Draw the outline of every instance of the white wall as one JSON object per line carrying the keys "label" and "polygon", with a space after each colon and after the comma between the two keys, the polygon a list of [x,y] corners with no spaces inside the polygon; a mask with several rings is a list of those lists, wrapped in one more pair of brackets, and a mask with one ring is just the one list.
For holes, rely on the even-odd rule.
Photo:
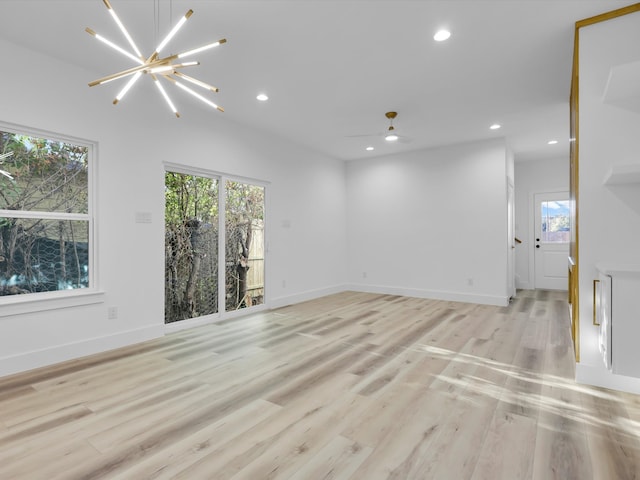
{"label": "white wall", "polygon": [[493,140],[350,162],[347,167],[349,282],[354,289],[491,304],[506,305],[508,301],[506,276],[507,266],[507,151],[503,140]]}
{"label": "white wall", "polygon": [[[223,114],[203,108],[177,119],[171,115],[149,86],[137,86],[122,103],[114,107],[110,100],[114,94],[107,85],[90,89],[86,82],[101,75],[65,64],[6,42],[0,42],[4,63],[18,66],[2,78],[0,93],[0,120],[7,122],[98,142],[98,217],[97,234],[100,289],[104,291],[103,301],[96,304],[21,314],[0,316],[0,376],[162,335],[164,331],[163,292],[164,268],[164,238],[163,209],[164,161],[267,181],[267,301],[271,307],[342,290],[346,279],[346,190],[344,163],[231,123]],[[135,212],[151,212],[152,224],[135,224]],[[118,306],[119,319],[107,321],[106,306]]]}
{"label": "white wall", "polygon": [[[161,336],[165,333],[163,305],[164,265],[163,187],[165,162],[267,181],[267,305],[275,307],[351,288],[501,305],[508,302],[506,275],[507,266],[506,177],[511,162],[503,141],[494,140],[361,161],[347,164],[231,122],[226,116],[203,107],[175,119],[151,89],[138,85],[120,105],[114,107],[109,101],[115,93],[108,84],[91,90],[86,83],[99,75],[0,40],[5,63],[21,66],[3,77],[0,98],[0,121],[97,142],[97,205],[98,285],[103,294],[91,304],[76,306],[43,304],[44,308],[19,314],[0,304],[0,376]],[[151,212],[152,224],[139,224],[134,221],[136,212]],[[118,306],[119,319],[107,320],[108,306]],[[42,84],[42,71],[47,72],[47,81]]]}
{"label": "white wall", "polygon": [[507,250],[507,293],[510,299],[516,296],[515,273],[515,251],[514,247],[515,227],[515,162],[514,155],[511,149],[507,147],[505,163],[507,189],[507,235],[505,239],[505,247]]}
{"label": "white wall", "polygon": [[597,345],[598,328],[592,325],[592,280],[598,277],[595,265],[599,262],[640,263],[640,184],[625,186],[604,186],[603,182],[611,165],[640,164],[640,113],[602,102],[611,66],[640,60],[640,12],[580,28],[579,49],[579,155],[579,243],[580,335],[581,358],[576,371],[579,380],[616,388],[632,389],[640,393],[640,380],[621,377],[605,370]]}
{"label": "white wall", "polygon": [[569,192],[569,157],[528,161],[515,163],[515,197],[516,201],[515,212],[515,235],[523,242],[516,245],[516,287],[520,289],[530,289],[535,288],[533,263],[534,247],[534,195],[538,193],[564,191]]}

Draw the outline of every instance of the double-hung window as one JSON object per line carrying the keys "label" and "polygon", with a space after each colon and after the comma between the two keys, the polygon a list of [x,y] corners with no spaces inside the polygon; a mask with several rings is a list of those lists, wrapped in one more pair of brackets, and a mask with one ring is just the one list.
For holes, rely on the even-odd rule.
{"label": "double-hung window", "polygon": [[93,287],[92,255],[93,243],[93,225],[90,172],[93,150],[92,143],[0,124],[0,297],[27,296],[31,298],[68,296],[69,291]]}

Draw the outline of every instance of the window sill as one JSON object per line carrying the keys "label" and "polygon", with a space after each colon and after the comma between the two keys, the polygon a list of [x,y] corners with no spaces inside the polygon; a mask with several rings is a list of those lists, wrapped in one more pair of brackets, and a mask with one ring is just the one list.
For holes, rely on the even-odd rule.
{"label": "window sill", "polygon": [[38,312],[51,310],[68,308],[93,304],[104,303],[104,291],[88,290],[81,290],[62,295],[58,292],[38,294],[17,295],[8,297],[0,298],[0,317],[4,317]]}

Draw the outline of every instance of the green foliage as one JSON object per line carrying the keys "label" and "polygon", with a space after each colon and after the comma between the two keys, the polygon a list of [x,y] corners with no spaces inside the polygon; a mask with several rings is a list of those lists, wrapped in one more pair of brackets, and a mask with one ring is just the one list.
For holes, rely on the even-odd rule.
{"label": "green foliage", "polygon": [[4,175],[0,176],[0,208],[10,210],[86,213],[88,206],[88,151],[87,147],[41,138],[7,132],[0,132],[0,154],[12,153],[1,161],[0,168],[12,176],[13,181]]}
{"label": "green foliage", "polygon": [[226,221],[227,225],[233,224],[245,223],[250,220],[264,220],[264,188],[259,186],[232,181],[226,181]]}
{"label": "green foliage", "polygon": [[165,190],[166,216],[165,220],[167,224],[179,224],[184,223],[185,219],[196,219],[202,222],[209,223],[218,216],[218,205],[217,201],[218,191],[218,182],[214,179],[171,172],[165,172]]}
{"label": "green foliage", "polygon": [[558,215],[549,218],[549,226],[548,231],[552,232],[561,231],[568,231],[570,228],[570,217],[567,215]]}

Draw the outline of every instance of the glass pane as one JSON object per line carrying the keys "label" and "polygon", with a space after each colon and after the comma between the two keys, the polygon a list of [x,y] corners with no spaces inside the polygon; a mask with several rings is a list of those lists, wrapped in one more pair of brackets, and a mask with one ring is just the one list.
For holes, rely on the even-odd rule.
{"label": "glass pane", "polygon": [[185,319],[193,318],[218,312],[218,181],[214,179],[171,172],[165,174],[165,324]]}
{"label": "glass pane", "polygon": [[264,187],[237,182],[226,181],[226,248],[225,291],[226,297],[225,310],[230,311],[264,303]]}
{"label": "glass pane", "polygon": [[541,203],[541,216],[542,220],[541,227],[542,231],[541,233],[543,242],[554,243],[564,243],[570,241],[570,203],[567,199],[566,201],[546,201]]}
{"label": "glass pane", "polygon": [[89,221],[79,221],[8,218],[0,218],[0,296],[40,292],[48,292],[89,287],[89,257],[88,253]]}
{"label": "glass pane", "polygon": [[54,140],[0,131],[0,209],[31,211],[82,213],[88,213],[88,148]]}

